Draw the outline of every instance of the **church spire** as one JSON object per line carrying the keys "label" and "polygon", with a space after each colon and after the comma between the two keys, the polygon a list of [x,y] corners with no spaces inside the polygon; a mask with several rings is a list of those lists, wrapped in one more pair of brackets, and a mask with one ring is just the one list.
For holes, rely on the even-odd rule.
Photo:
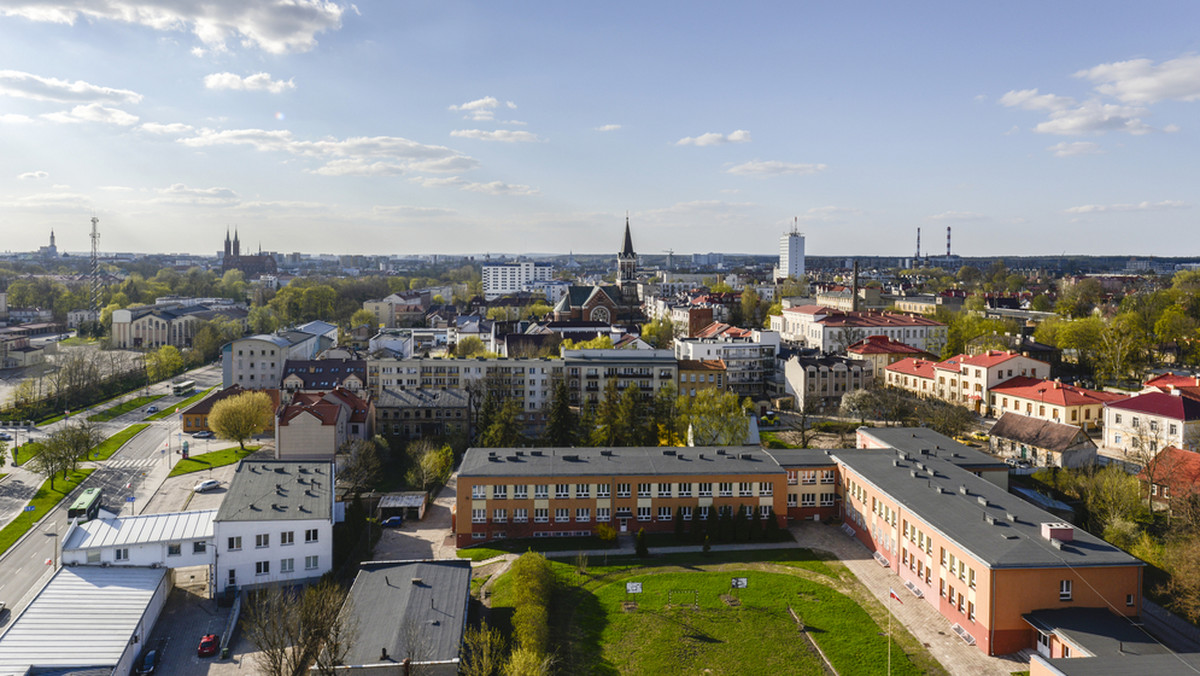
{"label": "church spire", "polygon": [[635,257],[636,255],[633,248],[628,213],[626,219],[624,237],[624,244],[620,255],[623,258]]}

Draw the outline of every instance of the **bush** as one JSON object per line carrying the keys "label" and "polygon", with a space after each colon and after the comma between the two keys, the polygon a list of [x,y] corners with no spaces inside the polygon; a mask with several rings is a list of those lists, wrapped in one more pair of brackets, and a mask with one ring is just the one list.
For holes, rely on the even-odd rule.
{"label": "bush", "polygon": [[513,564],[513,591],[515,598],[515,609],[512,622],[518,647],[540,655],[547,653],[549,638],[548,608],[554,583],[553,575],[548,562],[542,554],[527,552],[519,557]]}
{"label": "bush", "polygon": [[649,556],[649,553],[644,528],[638,530],[635,541],[635,549],[637,557],[645,558]]}

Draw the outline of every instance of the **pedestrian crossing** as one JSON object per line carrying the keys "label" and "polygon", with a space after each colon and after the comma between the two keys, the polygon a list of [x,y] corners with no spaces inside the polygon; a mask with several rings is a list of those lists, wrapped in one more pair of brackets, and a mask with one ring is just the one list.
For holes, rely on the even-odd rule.
{"label": "pedestrian crossing", "polygon": [[118,469],[123,468],[141,468],[150,467],[156,464],[159,460],[155,458],[144,458],[140,459],[124,459],[110,460],[105,463],[105,467]]}

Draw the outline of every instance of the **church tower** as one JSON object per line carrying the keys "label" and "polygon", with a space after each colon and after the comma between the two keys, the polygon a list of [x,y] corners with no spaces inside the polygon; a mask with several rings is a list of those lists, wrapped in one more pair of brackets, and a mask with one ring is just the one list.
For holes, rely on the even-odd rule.
{"label": "church tower", "polygon": [[633,248],[629,220],[627,215],[625,227],[623,247],[617,257],[618,272],[616,284],[621,289],[622,295],[627,300],[636,301],[637,295],[636,277],[637,257]]}
{"label": "church tower", "polygon": [[227,227],[227,232],[226,237],[224,243],[224,258],[227,259],[231,257],[232,253],[232,246],[229,229]]}
{"label": "church tower", "polygon": [[240,256],[240,244],[236,228],[234,232],[234,237],[232,245],[232,255],[236,258]]}

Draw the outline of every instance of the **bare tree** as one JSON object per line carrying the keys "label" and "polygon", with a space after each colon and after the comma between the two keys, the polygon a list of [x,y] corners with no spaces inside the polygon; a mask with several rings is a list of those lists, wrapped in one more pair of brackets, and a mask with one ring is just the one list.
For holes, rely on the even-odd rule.
{"label": "bare tree", "polygon": [[268,676],[293,676],[299,668],[297,647],[299,643],[300,624],[299,601],[295,593],[274,584],[255,591],[243,615],[242,624],[248,639],[259,649],[253,660],[259,672]]}
{"label": "bare tree", "polygon": [[313,652],[317,671],[324,676],[333,676],[336,667],[342,665],[346,656],[353,648],[359,637],[359,628],[354,614],[353,603],[339,587],[329,582],[324,582],[308,589],[305,595],[302,611],[302,625],[304,629],[306,647]]}

